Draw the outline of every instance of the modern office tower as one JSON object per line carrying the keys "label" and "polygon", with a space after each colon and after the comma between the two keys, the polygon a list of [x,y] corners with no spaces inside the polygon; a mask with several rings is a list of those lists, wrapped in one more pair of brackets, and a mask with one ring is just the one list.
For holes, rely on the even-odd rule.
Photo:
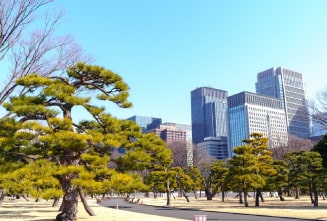
{"label": "modern office tower", "polygon": [[194,144],[196,144],[204,141],[204,138],[211,137],[228,136],[227,124],[228,120],[228,111],[227,98],[228,94],[227,91],[206,87],[201,87],[196,89],[191,92],[191,107],[192,129],[192,139]]}
{"label": "modern office tower", "polygon": [[214,162],[217,160],[223,160],[228,158],[229,156],[228,144],[228,140],[226,136],[222,136],[224,137],[210,137],[204,138],[203,142],[197,144],[198,153],[197,151],[199,161],[204,162]]}
{"label": "modern office tower", "polygon": [[144,116],[136,116],[136,115],[127,119],[127,120],[131,120],[135,122],[142,128],[142,132],[144,133],[150,130],[154,129],[158,127],[162,124],[162,120],[161,118],[157,118]]}
{"label": "modern office tower", "polygon": [[249,135],[254,132],[259,132],[269,138],[269,147],[272,148],[276,146],[285,145],[287,144],[288,138],[286,118],[282,100],[272,97],[249,92],[242,92],[228,97],[229,120],[230,142],[230,147],[233,148],[237,146],[243,145],[242,140],[249,138]]}
{"label": "modern office tower", "polygon": [[[191,91],[191,107],[192,129],[192,140],[195,145],[200,143],[205,142],[205,138],[214,137],[224,137],[228,138],[228,108],[227,99],[228,93],[225,91],[208,87],[201,87]],[[218,146],[215,148],[219,148]],[[230,152],[228,155],[230,156]]]}
{"label": "modern office tower", "polygon": [[283,102],[283,107],[286,113],[286,118],[288,129],[288,133],[299,137],[306,138],[310,137],[311,133],[310,126],[311,125],[306,98],[305,97],[304,82],[303,84],[302,74],[297,72],[280,67],[276,68],[272,68],[262,72],[258,73],[257,77],[256,90],[257,93],[275,97],[281,99]]}

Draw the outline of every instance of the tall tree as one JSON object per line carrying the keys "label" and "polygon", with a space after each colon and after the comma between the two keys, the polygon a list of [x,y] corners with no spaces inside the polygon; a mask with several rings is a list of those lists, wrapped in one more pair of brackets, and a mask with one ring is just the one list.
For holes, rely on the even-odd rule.
{"label": "tall tree", "polygon": [[277,190],[280,201],[285,201],[285,199],[283,195],[284,190],[287,188],[288,184],[290,170],[288,164],[283,160],[275,160],[272,165],[277,173],[273,176],[268,177],[267,179],[267,183],[270,185],[271,189]]}
{"label": "tall tree", "polygon": [[[272,153],[268,148],[268,138],[263,136],[263,134],[254,132],[256,133],[251,133],[249,139],[247,139],[243,140],[243,142],[253,147],[253,154],[257,158],[258,162],[256,174],[265,180],[269,177],[276,174],[276,172],[272,164],[273,160],[272,157]],[[259,206],[259,198],[260,196],[263,202],[263,200],[261,187],[256,188],[256,195],[255,206]]]}
{"label": "tall tree", "polygon": [[15,91],[22,92],[22,88],[18,88],[15,80],[20,77],[33,73],[38,73],[44,76],[47,76],[57,72],[61,73],[68,67],[79,61],[90,61],[90,59],[83,55],[81,49],[70,36],[56,36],[55,31],[63,16],[63,12],[56,12],[51,8],[52,12],[48,12],[41,14],[47,6],[51,6],[52,0],[21,0],[17,1],[9,0],[1,0],[0,5],[0,63],[4,63],[8,70],[2,69],[1,76],[6,76],[6,80],[2,82],[0,93],[0,105]]}
{"label": "tall tree", "polygon": [[172,170],[176,172],[176,178],[177,188],[179,193],[179,197],[183,196],[186,200],[188,202],[190,202],[188,195],[186,193],[192,190],[192,188],[194,185],[192,178],[187,174],[183,168],[179,167],[172,167]]}
{"label": "tall tree", "polygon": [[[135,131],[130,129],[128,121],[119,120],[104,112],[104,108],[93,105],[95,99],[105,102],[111,102],[122,108],[127,108],[132,105],[128,100],[128,87],[121,77],[113,72],[102,67],[79,63],[67,69],[67,75],[48,77],[44,77],[37,74],[33,74],[20,78],[16,82],[27,89],[28,93],[13,97],[4,105],[18,127],[14,129],[14,139],[9,138],[2,135],[0,140],[4,143],[0,147],[3,158],[29,163],[38,159],[47,159],[57,164],[58,168],[55,175],[59,181],[64,194],[61,213],[57,215],[57,220],[76,221],[78,194],[82,195],[79,188],[84,187],[73,184],[86,172],[90,170],[99,157],[104,157],[109,161],[110,149],[126,145],[131,142]],[[89,115],[89,119],[78,124],[74,118],[71,111],[76,108],[84,109]],[[111,179],[106,172],[99,176],[95,176],[95,181]],[[7,125],[2,123],[0,131],[4,130]],[[62,117],[57,116],[61,113]]]}
{"label": "tall tree", "polygon": [[219,190],[224,190],[222,189],[225,177],[227,175],[228,171],[225,161],[219,160],[211,164],[202,164],[202,166],[200,169],[202,176],[203,180],[202,181],[205,193],[206,193],[207,200],[212,200]]}
{"label": "tall tree", "polygon": [[202,176],[200,171],[198,167],[188,167],[187,169],[186,167],[185,173],[190,176],[190,177],[192,181],[192,186],[191,188],[194,194],[195,199],[197,199],[197,191],[201,190],[201,186]]}
{"label": "tall tree", "polygon": [[299,198],[298,193],[298,189],[300,186],[304,187],[308,187],[312,201],[314,207],[318,207],[318,190],[322,188],[322,183],[325,178],[325,175],[322,164],[322,158],[318,152],[314,152],[296,151],[298,152],[293,152],[286,155],[286,160],[289,164],[291,169],[290,172],[290,180],[295,187],[296,191],[296,198]]}
{"label": "tall tree", "polygon": [[299,160],[301,155],[305,152],[303,151],[293,151],[295,152],[290,152],[286,154],[285,154],[284,158],[285,162],[287,162],[289,169],[290,167],[289,179],[289,183],[290,187],[294,187],[295,197],[295,199],[299,199],[300,197],[299,193],[299,189],[301,185],[301,182],[305,179],[302,169],[302,162]]}
{"label": "tall tree", "polygon": [[254,152],[254,147],[251,145],[244,144],[246,145],[235,147],[233,151],[236,155],[231,158],[230,162],[229,179],[232,179],[234,183],[238,184],[241,193],[243,193],[244,199],[244,203],[245,207],[249,207],[248,200],[248,192],[251,190],[263,187],[265,184],[265,180],[263,176],[257,173],[259,169],[259,161],[257,156],[253,154]]}
{"label": "tall tree", "polygon": [[152,158],[153,159],[151,163],[152,163],[151,170],[149,174],[150,180],[152,180],[156,188],[158,185],[163,185],[164,191],[165,189],[167,199],[166,203],[167,207],[171,205],[171,191],[173,186],[175,187],[177,186],[176,179],[176,171],[171,169],[171,165],[173,161],[172,158],[172,150],[168,149],[165,142],[153,134],[152,133],[153,139],[157,141],[156,146],[152,146],[154,147],[154,151],[150,154]]}

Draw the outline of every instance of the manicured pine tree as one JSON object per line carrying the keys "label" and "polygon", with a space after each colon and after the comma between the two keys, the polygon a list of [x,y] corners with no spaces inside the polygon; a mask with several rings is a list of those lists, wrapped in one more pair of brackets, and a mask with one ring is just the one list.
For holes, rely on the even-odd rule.
{"label": "manicured pine tree", "polygon": [[199,171],[198,167],[188,167],[187,169],[186,167],[185,173],[191,178],[192,182],[191,190],[193,191],[195,199],[197,199],[197,191],[200,191],[201,189],[201,184],[202,176],[200,170]]}
{"label": "manicured pine tree", "polygon": [[301,182],[301,184],[309,187],[309,190],[312,202],[314,206],[314,207],[318,207],[318,189],[321,189],[322,185],[322,178],[327,175],[323,173],[322,160],[322,159],[319,153],[315,152],[307,152],[301,151],[297,154],[298,160],[299,168],[301,175],[304,179]]}
{"label": "manicured pine tree", "polygon": [[233,183],[238,184],[241,193],[243,193],[244,199],[244,203],[245,207],[249,207],[248,200],[248,192],[254,189],[264,186],[265,183],[263,177],[258,174],[259,166],[258,158],[253,154],[254,147],[250,145],[244,145],[242,146],[235,147],[233,151],[236,155],[231,158],[230,163],[230,169],[229,178],[233,179]]}
{"label": "manicured pine tree", "polygon": [[176,179],[177,187],[179,191],[179,197],[183,196],[186,200],[188,202],[190,202],[188,195],[186,193],[192,190],[192,188],[194,185],[192,178],[188,175],[182,167],[172,167],[172,170],[176,172]]}
{"label": "manicured pine tree", "polygon": [[[122,146],[132,142],[131,138],[135,132],[126,121],[119,120],[104,112],[105,108],[96,106],[93,100],[97,98],[100,102],[106,102],[115,104],[122,108],[129,108],[131,104],[128,100],[128,87],[120,76],[111,71],[98,66],[93,66],[79,63],[67,70],[67,74],[50,77],[43,77],[36,74],[32,74],[17,80],[17,85],[25,88],[27,93],[13,97],[4,106],[11,115],[11,120],[20,125],[13,131],[16,141],[5,140],[0,152],[8,160],[14,160],[26,163],[40,159],[46,159],[55,163],[59,167],[54,176],[59,180],[64,195],[61,207],[61,213],[57,215],[57,220],[64,220],[71,221],[76,220],[78,195],[83,196],[81,190],[83,185],[78,186],[73,184],[80,178],[81,174],[85,174],[92,169],[88,160],[82,157],[86,154],[96,157],[103,157],[110,156],[111,149]],[[72,111],[76,109],[80,110],[84,109],[91,119],[78,123]],[[95,176],[92,182],[104,181],[110,179],[107,173],[103,173],[103,177]],[[5,130],[6,124],[0,124],[0,132]],[[0,135],[1,140],[7,137],[3,132]],[[62,117],[57,116],[61,113]]]}
{"label": "manicured pine tree", "polygon": [[225,177],[228,173],[228,169],[225,161],[219,160],[218,160],[212,163],[202,163],[199,167],[200,173],[201,171],[201,176],[199,176],[203,179],[201,181],[202,185],[201,185],[205,192],[207,199],[208,200],[212,200],[213,198],[222,188]]}
{"label": "manicured pine tree", "polygon": [[300,157],[304,152],[305,151],[293,151],[295,152],[290,152],[285,154],[284,157],[285,162],[287,163],[290,170],[289,175],[289,188],[294,187],[295,196],[295,199],[300,199],[299,189],[301,185],[301,183],[305,178],[301,167],[301,161],[299,161]]}
{"label": "manicured pine tree", "polygon": [[283,195],[284,190],[287,188],[289,178],[288,178],[290,170],[287,163],[285,161],[281,160],[274,160],[272,164],[276,172],[276,174],[267,178],[267,183],[271,188],[272,189],[277,190],[278,195],[280,199],[280,201],[285,201],[285,199]]}
{"label": "manicured pine tree", "polygon": [[[271,150],[268,149],[268,138],[263,136],[263,134],[255,132],[251,133],[249,139],[247,139],[243,140],[243,142],[253,147],[253,155],[257,156],[258,162],[256,174],[265,180],[269,177],[274,175],[277,173],[272,165],[273,160],[272,158],[272,154]],[[263,203],[264,200],[262,196],[262,187],[260,187],[256,188],[255,202],[255,206],[259,206],[259,199],[260,197]]]}

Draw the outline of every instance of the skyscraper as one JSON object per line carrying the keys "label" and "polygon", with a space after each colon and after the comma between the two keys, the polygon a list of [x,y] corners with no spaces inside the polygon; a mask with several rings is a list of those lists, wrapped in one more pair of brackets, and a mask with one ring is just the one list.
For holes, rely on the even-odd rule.
{"label": "skyscraper", "polygon": [[162,124],[162,120],[161,118],[157,118],[145,116],[139,116],[135,115],[127,119],[135,122],[142,128],[142,132],[144,133],[150,130],[154,129],[158,127]]}
{"label": "skyscraper", "polygon": [[272,96],[282,100],[284,109],[286,114],[286,120],[288,128],[288,133],[300,137],[304,138],[308,138],[311,134],[311,124],[306,100],[305,95],[304,85],[303,81],[302,74],[297,72],[280,67],[276,68],[272,68],[262,72],[258,73],[257,77],[256,90],[257,94],[262,94]]}
{"label": "skyscraper", "polygon": [[[225,91],[208,87],[201,87],[191,91],[191,107],[192,129],[192,140],[194,144],[202,143],[202,147],[204,145],[203,142],[210,142],[206,138],[212,138],[223,139],[228,138],[228,108],[227,99],[228,93]],[[225,148],[228,150],[228,143],[226,142]],[[217,148],[223,148],[217,145],[216,149]],[[217,158],[218,160],[218,156],[212,156]],[[212,153],[215,151],[211,151]]]}
{"label": "skyscraper", "polygon": [[228,120],[228,111],[227,98],[228,94],[227,91],[206,87],[201,87],[196,89],[191,92],[191,107],[192,129],[192,139],[194,144],[198,143],[203,142],[205,137],[211,137],[228,136],[227,124]]}
{"label": "skyscraper", "polygon": [[249,138],[249,135],[254,132],[258,132],[269,138],[269,147],[272,148],[276,146],[285,145],[287,144],[288,137],[285,113],[283,106],[282,100],[272,97],[264,95],[261,95],[249,92],[242,92],[228,97],[229,118],[230,142],[230,147],[233,148],[242,145],[242,140]]}

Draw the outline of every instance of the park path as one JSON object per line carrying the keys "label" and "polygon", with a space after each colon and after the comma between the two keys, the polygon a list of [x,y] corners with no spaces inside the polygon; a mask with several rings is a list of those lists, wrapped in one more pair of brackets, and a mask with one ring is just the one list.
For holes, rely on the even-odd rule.
{"label": "park path", "polygon": [[103,201],[99,204],[103,205],[101,206],[117,209],[132,212],[161,216],[189,220],[194,220],[196,215],[198,218],[195,220],[200,221],[201,217],[206,216],[206,220],[209,221],[260,221],[264,220],[267,221],[303,221],[309,219],[301,219],[282,217],[278,217],[260,216],[254,215],[238,214],[218,212],[214,212],[194,209],[190,208],[184,209],[171,207],[155,206],[144,205],[139,203],[131,203],[121,198],[112,198]]}

